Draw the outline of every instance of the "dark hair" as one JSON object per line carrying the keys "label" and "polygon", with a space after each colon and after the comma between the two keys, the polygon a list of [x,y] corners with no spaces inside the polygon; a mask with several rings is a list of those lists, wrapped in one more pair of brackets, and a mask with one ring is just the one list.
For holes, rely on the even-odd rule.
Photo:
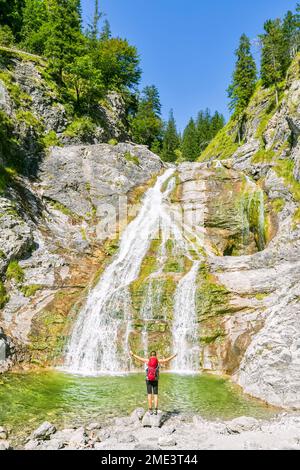
{"label": "dark hair", "polygon": [[157,356],[156,351],[151,351],[150,356],[156,356],[156,354]]}

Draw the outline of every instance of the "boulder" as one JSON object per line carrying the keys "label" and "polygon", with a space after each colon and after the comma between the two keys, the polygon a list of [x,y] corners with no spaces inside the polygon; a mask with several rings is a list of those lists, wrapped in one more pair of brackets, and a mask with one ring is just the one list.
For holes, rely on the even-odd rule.
{"label": "boulder", "polygon": [[136,408],[131,414],[130,416],[130,420],[133,424],[134,423],[141,421],[145,413],[145,412],[144,408],[143,408],[139,407],[141,408]]}
{"label": "boulder", "polygon": [[259,422],[257,419],[250,417],[243,416],[234,419],[226,423],[228,433],[232,434],[237,433],[241,433],[247,431],[259,430],[260,429]]}
{"label": "boulder", "polygon": [[32,440],[45,440],[50,438],[50,436],[56,432],[56,427],[52,424],[48,422],[44,422],[41,426],[34,431],[33,432],[30,438]]}
{"label": "boulder", "polygon": [[42,446],[41,441],[34,439],[32,439],[27,442],[24,447],[24,450],[36,450],[40,448]]}
{"label": "boulder", "polygon": [[157,415],[151,414],[148,412],[146,412],[142,420],[142,426],[145,427],[161,427],[166,420],[167,418],[167,414],[159,410]]}

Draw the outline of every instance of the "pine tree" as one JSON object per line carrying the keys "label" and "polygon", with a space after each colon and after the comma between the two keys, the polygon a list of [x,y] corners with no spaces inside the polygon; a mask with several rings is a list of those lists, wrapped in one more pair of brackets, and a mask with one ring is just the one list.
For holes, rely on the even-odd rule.
{"label": "pine tree", "polygon": [[144,88],[141,98],[138,105],[138,109],[136,115],[131,120],[131,129],[133,140],[137,143],[146,145],[151,149],[154,144],[157,152],[158,147],[158,142],[161,143],[162,138],[163,124],[160,115],[161,106],[158,91],[155,86],[149,86]]}
{"label": "pine tree", "polygon": [[104,22],[104,23],[100,36],[100,40],[103,41],[110,39],[112,36],[109,20],[108,22],[107,18]]}
{"label": "pine tree", "polygon": [[240,39],[239,46],[235,53],[237,58],[235,68],[233,75],[232,82],[228,89],[228,95],[230,99],[229,108],[237,115],[241,115],[248,104],[251,97],[254,91],[257,77],[256,65],[253,57],[251,53],[251,46],[249,38],[244,33]]}
{"label": "pine tree", "polygon": [[193,119],[191,118],[188,124],[183,133],[181,148],[183,159],[189,161],[195,161],[200,154],[199,150],[198,141],[198,135],[195,123]]}
{"label": "pine tree", "polygon": [[[299,19],[297,14],[298,13],[294,14],[290,11],[288,11],[283,20],[282,27],[283,34],[284,38],[286,52],[283,58],[283,66],[284,72],[286,72],[291,62],[299,50],[300,44],[300,39],[299,35],[300,31]],[[298,4],[296,10],[300,11],[300,7]]]}
{"label": "pine tree", "polygon": [[24,6],[24,0],[0,0],[0,24],[3,26],[8,26],[11,30],[13,34],[17,41],[19,40],[19,34],[21,30],[22,26],[23,17],[22,16],[22,10]]}
{"label": "pine tree", "polygon": [[265,33],[260,36],[262,46],[261,69],[261,77],[263,85],[268,87],[274,85],[275,89],[276,103],[278,106],[279,98],[279,83],[284,78],[285,68],[285,56],[288,52],[286,49],[286,44],[280,19],[268,20],[264,25]]}
{"label": "pine tree", "polygon": [[177,157],[176,150],[178,150],[180,146],[180,139],[176,128],[176,124],[173,112],[173,110],[171,110],[166,128],[164,132],[162,148],[161,154],[161,158],[165,161],[172,162],[176,161]]}
{"label": "pine tree", "polygon": [[44,54],[46,43],[50,33],[49,29],[47,5],[44,0],[25,0],[25,3],[23,11],[23,18],[22,29],[20,34],[21,38],[21,46],[32,52],[39,54]]}

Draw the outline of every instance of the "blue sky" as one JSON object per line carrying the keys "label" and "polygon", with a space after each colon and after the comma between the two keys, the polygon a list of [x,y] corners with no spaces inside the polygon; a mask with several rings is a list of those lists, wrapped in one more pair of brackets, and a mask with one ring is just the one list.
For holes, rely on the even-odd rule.
{"label": "blue sky", "polygon": [[[283,16],[289,8],[293,11],[298,0],[145,0],[99,0],[100,6],[110,23],[113,35],[127,38],[139,51],[143,73],[141,85],[155,84],[159,89],[163,110],[163,118],[168,118],[169,109],[173,108],[178,127],[182,130],[191,116],[195,116],[200,109],[208,108],[222,112],[228,119],[226,88],[230,82],[235,60],[234,53],[241,35],[244,31],[253,41],[262,30],[265,19]],[[94,7],[94,0],[82,0],[82,6],[85,22],[92,19]]]}

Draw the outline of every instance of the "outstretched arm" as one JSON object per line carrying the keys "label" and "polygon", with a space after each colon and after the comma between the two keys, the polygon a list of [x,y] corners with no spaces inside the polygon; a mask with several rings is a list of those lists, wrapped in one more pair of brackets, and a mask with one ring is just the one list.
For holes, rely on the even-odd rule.
{"label": "outstretched arm", "polygon": [[168,358],[164,359],[160,359],[159,361],[161,364],[165,364],[169,362],[178,355],[177,354],[177,353],[173,355]]}
{"label": "outstretched arm", "polygon": [[130,355],[136,359],[144,363],[148,363],[148,359],[146,359],[136,355],[131,351],[130,350]]}

